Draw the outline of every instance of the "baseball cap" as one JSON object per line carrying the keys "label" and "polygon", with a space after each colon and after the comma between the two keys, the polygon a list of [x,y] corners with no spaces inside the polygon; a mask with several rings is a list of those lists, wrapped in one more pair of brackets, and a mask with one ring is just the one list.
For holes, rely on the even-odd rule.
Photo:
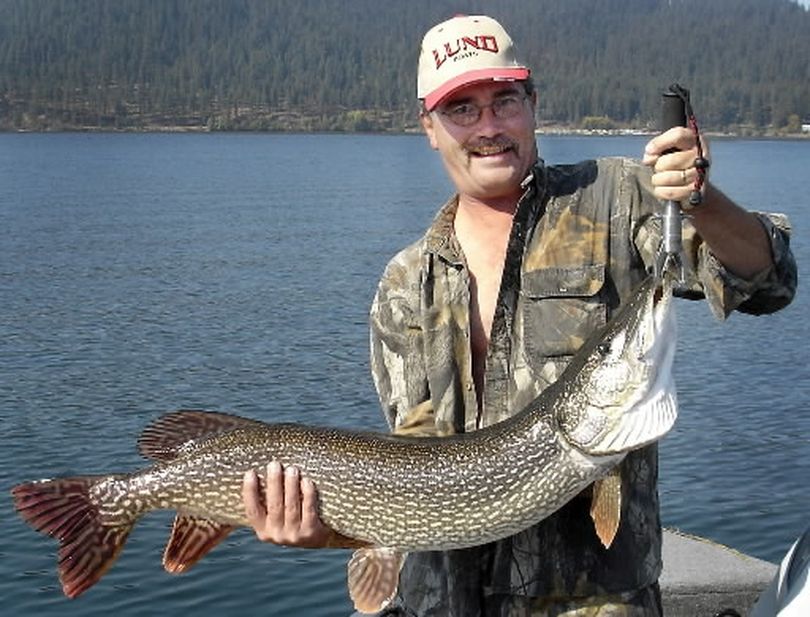
{"label": "baseball cap", "polygon": [[424,35],[420,53],[417,82],[417,97],[424,100],[426,110],[431,111],[445,98],[455,91],[469,84],[486,81],[515,81],[528,79],[531,71],[516,60],[513,41],[501,25],[494,19],[484,15],[474,16],[458,15],[435,26]]}

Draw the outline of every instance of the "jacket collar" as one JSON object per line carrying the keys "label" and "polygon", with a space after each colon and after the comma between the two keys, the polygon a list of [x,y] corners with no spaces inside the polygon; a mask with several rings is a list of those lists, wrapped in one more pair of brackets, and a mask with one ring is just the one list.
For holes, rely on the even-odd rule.
{"label": "jacket collar", "polygon": [[[454,231],[454,222],[460,196],[456,194],[447,201],[438,212],[425,236],[425,251],[436,255],[451,265],[464,266],[463,254]],[[540,211],[539,204],[544,201],[547,179],[547,172],[543,159],[538,159],[521,183],[524,192],[518,203],[515,213],[515,218],[522,218],[527,217],[533,221]],[[524,212],[528,207],[530,212]]]}

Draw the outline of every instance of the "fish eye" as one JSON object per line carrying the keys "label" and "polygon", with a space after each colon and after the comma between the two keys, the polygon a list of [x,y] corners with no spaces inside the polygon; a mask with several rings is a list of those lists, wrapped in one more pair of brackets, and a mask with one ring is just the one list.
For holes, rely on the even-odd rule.
{"label": "fish eye", "polygon": [[603,342],[596,346],[597,351],[601,356],[605,357],[609,355],[611,351],[611,346],[608,342]]}

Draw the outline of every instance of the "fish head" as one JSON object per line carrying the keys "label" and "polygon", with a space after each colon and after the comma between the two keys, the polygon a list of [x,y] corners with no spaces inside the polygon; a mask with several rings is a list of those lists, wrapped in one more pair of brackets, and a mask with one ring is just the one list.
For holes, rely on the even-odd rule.
{"label": "fish head", "polygon": [[672,367],[676,343],[676,324],[672,303],[672,286],[668,281],[660,282],[649,276],[601,331],[588,339],[560,378],[562,393],[556,408],[559,426],[570,443],[589,455],[609,455],[627,452],[653,442],[670,430],[677,416],[677,405]]}

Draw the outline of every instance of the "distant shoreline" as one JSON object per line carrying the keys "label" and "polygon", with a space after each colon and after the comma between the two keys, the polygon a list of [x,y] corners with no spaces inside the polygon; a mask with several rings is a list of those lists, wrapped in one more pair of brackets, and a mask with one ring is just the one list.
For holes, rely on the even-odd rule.
{"label": "distant shoreline", "polygon": [[[89,113],[85,110],[55,107],[41,109],[39,113],[4,113],[0,106],[0,132],[28,133],[68,132],[87,133],[101,132],[118,133],[229,133],[247,132],[288,133],[410,134],[422,132],[417,110],[409,107],[390,109],[341,107],[324,109],[251,107],[245,106],[233,109],[188,113],[153,112],[149,113]],[[621,122],[604,115],[583,117],[575,122],[536,118],[536,135],[610,136],[650,136],[657,133],[656,121],[638,119],[634,122]],[[803,139],[810,138],[810,123],[794,123],[789,127],[777,128],[744,124],[730,124],[718,130],[704,125],[704,133],[708,136],[730,138]]]}
{"label": "distant shoreline", "polygon": [[[599,130],[566,128],[550,129],[539,129],[534,132],[537,136],[552,135],[598,137],[615,137],[642,136],[651,137],[659,133],[649,129],[629,129]],[[700,131],[707,137],[714,139],[755,139],[803,140],[810,139],[810,132],[800,133],[785,133],[765,131],[756,133],[744,132],[712,131]]]}
{"label": "distant shoreline", "polygon": [[[211,129],[206,126],[166,125],[154,126],[116,128],[92,126],[72,127],[61,126],[41,129],[17,128],[1,128],[0,134],[98,133],[119,134],[227,134],[250,133],[285,134],[334,134],[403,135],[422,134],[421,127],[408,127],[396,129],[382,129],[356,130],[315,128],[311,129],[292,128],[286,129],[275,128],[267,129]],[[658,132],[650,129],[586,129],[562,126],[545,126],[535,130],[535,136],[629,137],[637,136],[649,138]],[[713,139],[752,139],[798,141],[810,139],[810,132],[790,133],[763,130],[738,132],[722,131],[703,131],[705,135]]]}

